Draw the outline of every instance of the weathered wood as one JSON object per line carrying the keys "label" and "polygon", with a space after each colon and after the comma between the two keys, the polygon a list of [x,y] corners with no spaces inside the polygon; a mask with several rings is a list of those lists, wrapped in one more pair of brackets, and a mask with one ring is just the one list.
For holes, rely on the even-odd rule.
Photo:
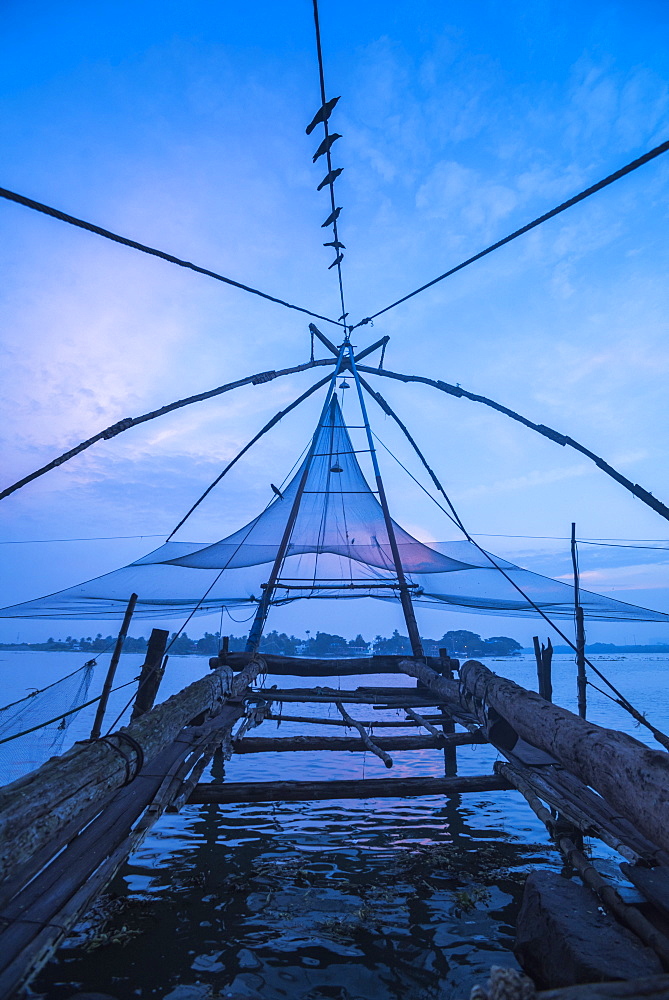
{"label": "weathered wood", "polygon": [[392,768],[393,761],[386,751],[380,748],[370,737],[362,724],[353,719],[346,711],[340,701],[336,701],[336,706],[345,722],[352,728],[356,729],[360,735],[361,740],[365,747],[374,754],[381,759],[387,768]]}
{"label": "weathered wood", "polygon": [[662,914],[665,918],[669,918],[669,868],[665,866],[652,868],[648,868],[623,862],[620,866],[622,872]]}
{"label": "weathered wood", "polygon": [[538,799],[524,778],[509,767],[496,769],[497,773],[502,772],[521,793],[535,813],[545,824],[566,861],[576,869],[585,885],[594,891],[610,912],[660,958],[665,968],[669,968],[669,941],[638,909],[625,903],[613,885],[604,878],[580,849],[573,842],[570,837],[559,830],[549,812]]}
{"label": "weathered wood", "polygon": [[[353,676],[364,674],[402,673],[397,663],[407,658],[400,655],[380,655],[376,656],[326,659],[305,657],[292,657],[262,652],[263,659],[267,662],[268,674],[279,676],[320,677]],[[225,662],[237,671],[248,662],[251,654],[244,652],[229,652]],[[425,657],[427,663],[436,668],[437,658]]]}
{"label": "weathered wood", "polygon": [[[282,712],[279,714],[270,714],[266,717],[269,721],[284,722],[295,722],[322,725],[345,727],[346,723],[342,719],[338,718],[311,717],[288,715]],[[363,726],[376,728],[382,727],[389,728],[410,728],[418,725],[413,720],[405,719],[387,720],[375,719],[371,721],[367,721],[359,720]]]}
{"label": "weathered wood", "polygon": [[548,701],[552,701],[552,662],[553,648],[549,637],[546,645],[539,643],[539,638],[534,636],[533,641],[536,663],[537,663],[538,693]]}
{"label": "weathered wood", "polygon": [[[294,736],[296,737],[246,737],[233,743],[234,753],[290,752],[313,751],[337,751],[364,752],[365,747],[357,737],[351,737]],[[374,742],[381,750],[407,750],[441,749],[447,746],[469,745],[486,741],[466,733],[447,736],[438,732],[436,737],[407,735],[403,736],[374,736]]]}
{"label": "weathered wood", "polygon": [[[101,803],[116,789],[121,787],[137,764],[137,753],[122,737],[115,734],[108,739],[77,744],[63,755],[52,759],[33,772],[0,789],[0,840],[4,848],[0,861],[0,881],[52,839],[60,829],[97,802]],[[212,671],[119,732],[128,734],[140,745],[147,763],[171,742],[185,726],[201,714],[218,712],[227,697],[239,697],[262,669],[262,659],[250,665],[231,682],[231,672],[227,667]]]}
{"label": "weathered wood", "polygon": [[136,593],[132,593],[129,600],[111,658],[96,712],[90,738],[95,739],[100,736],[103,721],[122,649],[138,597]]}
{"label": "weathered wood", "polygon": [[152,708],[161,682],[164,670],[163,658],[169,634],[168,630],[153,628],[148,643],[145,660],[141,669],[136,696],[131,717],[131,722],[143,715]]}
{"label": "weathered wood", "polygon": [[537,1000],[669,1000],[669,975],[664,974],[625,982],[592,983],[567,987],[563,989],[559,989],[537,992]]}
{"label": "weathered wood", "polygon": [[657,956],[631,933],[618,925],[614,919],[601,911],[597,896],[584,887],[550,871],[533,871],[526,880],[521,908],[517,920],[514,952],[524,970],[535,982],[545,986],[565,986],[596,981],[635,979],[660,974],[663,970]]}
{"label": "weathered wood", "polygon": [[[468,661],[461,669],[461,684],[469,698],[468,705],[481,721],[485,721],[484,700],[526,741],[552,755],[587,785],[591,786],[649,839],[669,851],[669,754],[650,749],[631,736],[595,725],[521,687],[512,681],[498,676],[477,661]],[[422,675],[432,690],[458,701],[457,685],[410,661],[406,661],[406,671],[414,676]]]}
{"label": "weathered wood", "polygon": [[438,729],[430,722],[419,714],[412,710],[411,708],[407,707],[406,712],[407,716],[414,721],[418,725],[425,729],[435,737],[439,737],[442,735]]}
{"label": "weathered wood", "polygon": [[449,778],[391,778],[350,780],[346,779],[314,782],[305,781],[218,783],[202,783],[196,786],[188,801],[193,804],[276,801],[305,801],[309,800],[444,795],[505,790],[513,787],[504,777],[493,775],[474,775]]}
{"label": "weathered wood", "polygon": [[[436,669],[444,678],[452,680],[454,665],[459,668],[459,661],[452,661],[446,648],[439,648],[440,666]],[[444,771],[446,776],[455,776],[457,773],[457,754],[454,746],[446,746],[444,750]],[[444,734],[449,735],[455,733],[455,724],[453,718],[449,715],[443,706],[441,720],[442,730]]]}
{"label": "weathered wood", "polygon": [[391,689],[394,693],[390,694],[384,689],[369,689],[364,692],[346,689],[341,690],[326,687],[288,689],[266,688],[253,692],[274,702],[298,703],[332,703],[339,701],[349,704],[360,704],[394,708],[402,708],[406,706],[431,707],[441,702],[439,696],[425,697],[417,694],[416,689],[399,688]]}

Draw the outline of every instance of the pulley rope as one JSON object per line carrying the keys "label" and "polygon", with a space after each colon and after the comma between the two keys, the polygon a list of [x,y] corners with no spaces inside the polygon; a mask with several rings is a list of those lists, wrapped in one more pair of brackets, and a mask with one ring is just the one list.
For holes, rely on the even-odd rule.
{"label": "pulley rope", "polygon": [[[576,645],[529,596],[495,560],[492,555],[482,548],[469,533],[456,511],[452,502],[440,483],[438,487],[448,505],[458,526],[465,536],[492,565],[568,645],[576,653]],[[656,739],[665,749],[669,750],[669,737],[650,723],[615,686],[586,656],[584,661],[602,681],[615,693],[618,704],[642,725],[646,726]],[[380,402],[380,393],[370,392],[374,399],[384,411],[393,417],[401,428],[405,430],[404,425],[386,401]],[[407,434],[408,439],[425,466],[429,469],[429,465],[411,435]],[[439,482],[433,474],[433,481]]]}
{"label": "pulley rope", "polygon": [[370,322],[394,308],[491,253],[592,195],[661,155],[669,150],[669,141],[665,141],[638,158],[546,213],[500,240],[387,306],[350,327],[350,332],[357,328]]}
{"label": "pulley rope", "polygon": [[213,271],[177,257],[159,249],[153,248],[80,219],[7,189],[0,187],[0,197],[4,198],[77,227],[84,229],[102,237],[199,273],[285,307],[322,320],[337,326],[343,325],[330,317],[323,316],[303,307],[298,306]]}

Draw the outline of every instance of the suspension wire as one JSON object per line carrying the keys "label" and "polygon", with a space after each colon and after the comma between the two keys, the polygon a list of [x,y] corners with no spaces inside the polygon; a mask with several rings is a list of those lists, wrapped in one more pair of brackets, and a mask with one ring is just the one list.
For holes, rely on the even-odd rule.
{"label": "suspension wire", "polygon": [[[470,535],[456,511],[452,502],[440,483],[438,489],[444,497],[458,526],[465,536],[492,565],[567,644],[573,651],[577,653],[576,645],[531,598],[496,561],[493,556],[479,545],[475,538]],[[663,732],[652,725],[589,659],[585,656],[585,662],[594,672],[614,693],[618,704],[636,719],[635,720],[649,729],[655,738],[665,749],[669,750],[669,738]],[[384,399],[384,405],[379,402],[378,393],[373,393],[374,398],[387,413],[395,418],[401,428],[404,429],[404,425],[395,415],[393,410]],[[425,466],[430,468],[412,437],[408,435],[409,440]]]}
{"label": "suspension wire", "polygon": [[311,386],[307,391],[302,394],[287,407],[280,411],[239,451],[218,476],[207,488],[179,522],[167,538],[168,543],[176,533],[201,503],[237,462],[259,439],[286,415],[331,379],[330,374],[323,379]]}
{"label": "suspension wire", "polygon": [[[337,271],[341,310],[340,320],[344,326],[345,339],[348,340],[348,330],[346,324],[347,313],[345,307],[341,262],[343,256],[340,252],[337,219],[338,214],[335,200],[333,171],[330,147],[326,148],[327,176],[331,178],[328,183],[330,194],[334,242],[335,260],[331,266],[336,266]],[[327,102],[319,16],[318,0],[313,0],[313,10],[321,99],[323,107]],[[330,136],[327,118],[324,118],[323,125],[326,144]]]}
{"label": "suspension wire", "polygon": [[459,386],[422,376],[407,375],[367,366],[359,366],[360,371],[405,382],[414,382],[429,385],[455,397],[464,397],[472,401],[481,403],[498,411],[563,446],[569,446],[587,457],[603,471],[667,520],[669,520],[669,508],[638,484],[633,483],[600,457],[572,438],[542,424],[537,424],[507,407],[487,397],[472,393]]}
{"label": "suspension wire", "polygon": [[310,360],[310,362],[278,371],[269,371],[255,374],[208,391],[179,400],[134,418],[125,418],[99,432],[32,473],[0,492],[0,500],[79,454],[98,441],[111,438],[134,426],[163,415],[179,408],[217,396],[247,384],[262,384],[279,377],[304,371],[316,367],[334,365],[334,359]]}
{"label": "suspension wire", "polygon": [[321,315],[303,307],[295,305],[257,289],[185,260],[158,249],[143,244],[67,214],[59,210],[28,198],[22,195],[0,187],[0,197],[19,204],[126,246],[212,278],[290,309],[298,311],[336,325],[342,325],[337,321]]}
{"label": "suspension wire", "polygon": [[638,158],[546,213],[423,285],[351,327],[350,331],[369,323],[378,317],[473,263],[526,233],[630,173],[669,150],[669,141],[665,141]]}
{"label": "suspension wire", "polygon": [[450,520],[458,527],[457,523],[450,513],[426,488],[410,471],[401,461],[379,437],[374,431],[373,433],[376,440],[394,460],[403,470]]}

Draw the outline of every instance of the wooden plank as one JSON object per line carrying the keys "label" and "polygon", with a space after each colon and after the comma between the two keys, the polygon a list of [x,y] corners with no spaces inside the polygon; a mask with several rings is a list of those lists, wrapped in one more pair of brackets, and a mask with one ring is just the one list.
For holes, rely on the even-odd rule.
{"label": "wooden plank", "polygon": [[[233,748],[235,753],[325,751],[331,750],[336,751],[364,752],[365,748],[359,739],[352,737],[297,736],[272,738],[266,737],[246,737],[234,743]],[[408,750],[441,749],[445,747],[467,745],[486,742],[485,738],[475,736],[468,733],[460,733],[446,736],[438,732],[436,737],[407,735],[401,736],[374,736],[374,742],[380,748],[386,750]]]}
{"label": "wooden plank", "polygon": [[188,801],[194,804],[275,801],[298,801],[309,800],[444,795],[505,790],[513,787],[505,778],[495,775],[475,775],[446,778],[391,778],[352,780],[347,779],[315,782],[286,781],[278,782],[202,783],[196,786]]}
{"label": "wooden plank", "polygon": [[407,673],[418,678],[433,690],[453,699],[455,703],[471,710],[482,723],[486,718],[485,706],[492,707],[522,739],[557,758],[564,767],[593,788],[652,842],[669,852],[669,825],[666,820],[669,803],[669,758],[666,752],[649,748],[631,736],[599,726],[549,702],[508,679],[497,676],[482,664],[472,660],[463,665],[460,672],[464,703],[460,701],[458,685],[440,677],[428,668],[409,660],[403,662]]}
{"label": "wooden plank", "polygon": [[398,695],[394,697],[389,695],[358,694],[354,691],[342,691],[323,689],[282,689],[265,688],[253,692],[265,698],[268,702],[285,703],[334,703],[338,701],[347,704],[358,704],[369,705],[380,708],[429,707],[439,704],[441,700],[438,696],[430,698],[417,694],[415,689],[408,689],[410,693],[403,693],[404,689],[397,689]]}
{"label": "wooden plank", "polygon": [[653,868],[648,868],[622,863],[620,867],[623,873],[641,892],[665,917],[669,918],[669,867],[661,866]]}
{"label": "wooden plank", "polygon": [[[275,721],[280,724],[282,722],[294,722],[330,726],[345,727],[346,723],[342,719],[338,718],[310,717],[289,715],[281,713],[271,713],[265,717],[269,721]],[[375,719],[371,721],[358,720],[365,726],[376,728],[382,727],[387,728],[410,728],[418,725],[413,721],[408,719],[402,720],[400,719],[390,720]]]}
{"label": "wooden plank", "polygon": [[641,979],[619,982],[597,983],[584,984],[538,992],[536,996],[537,1000],[669,1000],[669,975],[664,974],[659,976],[645,977]]}
{"label": "wooden plank", "polygon": [[[78,744],[62,756],[53,758],[35,771],[0,789],[0,842],[4,845],[0,860],[0,881],[7,877],[54,838],[60,829],[88,810],[97,802],[101,803],[127,780],[128,769],[137,765],[137,752],[121,738],[113,734],[110,739]],[[145,760],[149,761],[174,740],[181,730],[198,716],[219,711],[227,697],[238,697],[264,667],[260,659],[231,681],[231,671],[225,667],[212,671],[120,731],[127,732],[142,749]]]}

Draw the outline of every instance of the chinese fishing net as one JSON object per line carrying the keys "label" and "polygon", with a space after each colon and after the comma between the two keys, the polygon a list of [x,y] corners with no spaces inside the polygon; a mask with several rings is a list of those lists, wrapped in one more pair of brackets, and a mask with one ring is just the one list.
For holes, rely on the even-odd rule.
{"label": "chinese fishing net", "polygon": [[[319,599],[372,597],[383,600],[398,600],[397,579],[381,503],[365,478],[357,456],[367,448],[355,449],[335,395],[322,415],[310,451],[288,484],[260,515],[235,532],[213,544],[171,541],[124,568],[51,595],[0,610],[0,617],[80,619],[122,618],[130,593],[139,594],[135,616],[153,618],[209,613],[214,610],[256,608],[279,548],[305,469],[307,476],[273,604],[286,603],[300,598]],[[421,542],[393,521],[402,563],[415,605],[511,616],[536,616],[532,602],[553,619],[570,619],[573,615],[573,590],[567,584],[533,573],[495,555],[492,562],[468,540],[439,543],[439,549]],[[590,620],[632,620],[668,622],[668,615],[581,590],[581,605]],[[530,600],[521,595],[495,567],[500,565]]]}

